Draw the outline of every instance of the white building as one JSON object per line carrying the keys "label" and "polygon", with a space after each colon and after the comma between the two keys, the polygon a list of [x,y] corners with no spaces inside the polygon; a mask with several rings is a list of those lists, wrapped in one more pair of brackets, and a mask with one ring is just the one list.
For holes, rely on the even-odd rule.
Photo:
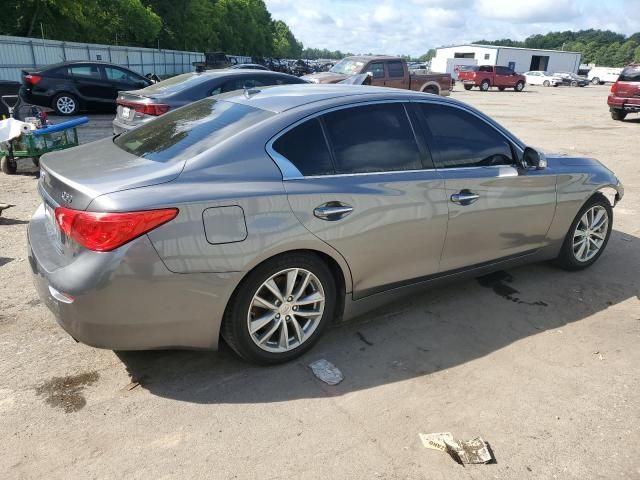
{"label": "white building", "polygon": [[496,65],[509,67],[519,73],[534,70],[541,70],[553,72],[577,72],[580,65],[581,54],[576,52],[509,47],[467,44],[456,46],[437,48],[435,57],[431,60],[431,70],[435,72],[447,72],[455,76],[457,71],[456,67],[463,65]]}

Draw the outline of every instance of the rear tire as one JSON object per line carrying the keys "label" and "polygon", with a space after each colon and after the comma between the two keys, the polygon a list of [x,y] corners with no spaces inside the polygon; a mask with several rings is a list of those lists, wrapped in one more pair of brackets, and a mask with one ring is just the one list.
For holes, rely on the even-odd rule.
{"label": "rear tire", "polygon": [[66,93],[61,93],[55,96],[52,105],[52,107],[58,115],[68,116],[76,114],[79,110],[79,106],[78,99],[74,95],[64,92]]}
{"label": "rear tire", "polygon": [[425,87],[423,90],[424,93],[431,93],[429,94],[439,95],[439,92],[435,86],[430,85],[430,86]]}
{"label": "rear tire", "polygon": [[[571,271],[580,270],[588,267],[596,261],[606,248],[611,232],[613,221],[613,211],[610,203],[604,195],[598,192],[587,201],[580,210],[573,221],[565,238],[560,254],[557,259],[557,263],[561,268]],[[598,217],[605,212],[607,216],[600,228],[593,228],[598,226]],[[582,247],[581,240],[586,243],[587,252]],[[585,236],[582,232],[587,232],[590,236]],[[594,216],[589,216],[590,212],[594,212]],[[596,242],[600,242],[596,251]]]}
{"label": "rear tire", "polygon": [[519,81],[514,88],[514,91],[519,92],[523,91],[525,85],[523,81]]}
{"label": "rear tire", "polygon": [[490,83],[489,80],[483,80],[480,85],[480,90],[483,91],[489,91],[490,87]]}
{"label": "rear tire", "polygon": [[500,91],[504,91],[505,89],[505,87],[498,87],[499,92]]}
{"label": "rear tire", "polygon": [[464,84],[464,89],[468,91],[472,90],[473,86],[473,85],[468,84]]}
{"label": "rear tire", "polygon": [[622,111],[624,110],[616,109],[612,109],[610,113],[613,120],[619,121],[623,121],[626,117],[627,116],[627,112]]}
{"label": "rear tire", "polygon": [[0,158],[0,169],[4,173],[10,175],[14,175],[17,171],[17,162],[14,160],[10,160],[8,157],[4,156]]}
{"label": "rear tire", "polygon": [[[228,344],[239,356],[248,361],[265,365],[287,362],[301,355],[310,349],[317,341],[334,316],[336,301],[336,282],[328,266],[316,255],[308,253],[292,253],[277,256],[263,263],[250,272],[237,288],[228,304],[223,321],[221,332],[222,336]],[[323,298],[311,304],[297,304],[298,299]],[[258,297],[272,305],[268,308]],[[322,312],[318,317],[312,314],[317,311]],[[280,293],[280,297],[276,296],[273,287]],[[293,279],[289,288],[290,272]],[[311,274],[306,282],[307,273]]]}

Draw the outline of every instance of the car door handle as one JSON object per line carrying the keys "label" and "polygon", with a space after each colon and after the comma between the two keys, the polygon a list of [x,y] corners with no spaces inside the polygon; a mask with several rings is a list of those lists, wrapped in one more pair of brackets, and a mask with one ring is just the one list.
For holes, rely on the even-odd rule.
{"label": "car door handle", "polygon": [[347,216],[353,211],[353,207],[347,204],[344,204],[340,202],[331,202],[321,205],[313,210],[314,216],[320,219],[328,221],[332,221],[339,220]]}
{"label": "car door handle", "polygon": [[471,204],[478,200],[480,196],[466,189],[451,195],[450,199],[453,203],[457,203],[464,206]]}

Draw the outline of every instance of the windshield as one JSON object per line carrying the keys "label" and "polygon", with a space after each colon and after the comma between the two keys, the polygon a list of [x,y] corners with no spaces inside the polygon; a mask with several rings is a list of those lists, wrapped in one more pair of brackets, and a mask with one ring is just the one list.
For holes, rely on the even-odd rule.
{"label": "windshield", "polygon": [[207,98],[163,115],[156,119],[117,137],[114,142],[117,146],[134,155],[160,162],[174,162],[184,160],[197,155],[214,146],[218,143],[273,115],[273,113],[245,105],[222,101],[212,98]]}
{"label": "windshield", "polygon": [[352,75],[360,73],[365,63],[364,61],[359,61],[348,59],[343,59],[331,68],[329,71],[335,73],[347,75]]}
{"label": "windshield", "polygon": [[618,81],[633,82],[640,82],[640,64],[635,66],[629,66],[624,69],[620,75]]}
{"label": "windshield", "polygon": [[199,84],[211,79],[211,76],[191,72],[175,76],[151,85],[139,91],[142,93],[149,96],[167,96]]}

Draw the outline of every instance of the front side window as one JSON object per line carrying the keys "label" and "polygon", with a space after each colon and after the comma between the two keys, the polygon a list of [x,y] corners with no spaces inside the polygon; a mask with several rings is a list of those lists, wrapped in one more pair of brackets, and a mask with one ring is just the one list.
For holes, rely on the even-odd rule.
{"label": "front side window", "polygon": [[493,127],[474,115],[458,108],[432,104],[420,104],[419,108],[423,114],[433,143],[438,154],[435,159],[438,168],[483,167],[483,166],[512,165],[513,161],[512,151],[509,142]]}
{"label": "front side window", "polygon": [[141,78],[123,70],[111,67],[105,67],[105,72],[107,79],[114,81],[131,83],[140,82]]}
{"label": "front side window", "polygon": [[411,170],[422,168],[419,150],[408,118],[403,105],[399,103],[386,103],[346,108],[325,114],[323,119],[330,144],[333,150],[336,173],[360,173]]}
{"label": "front side window", "polygon": [[389,77],[392,78],[404,77],[404,68],[402,62],[398,61],[387,62],[388,71],[389,73]]}
{"label": "front side window", "polygon": [[294,164],[299,171],[305,176],[316,175],[324,175],[334,173],[334,171],[329,150],[321,127],[320,122],[316,117],[295,127],[276,140],[273,144],[273,149]]}
{"label": "front side window", "polygon": [[369,64],[367,70],[373,74],[373,78],[384,78],[385,75],[384,70],[384,64],[380,62],[381,63],[373,63]]}
{"label": "front side window", "polygon": [[500,75],[506,75],[504,76],[510,75],[514,72],[513,71],[507,67],[498,67],[500,66],[496,67],[496,73]]}

